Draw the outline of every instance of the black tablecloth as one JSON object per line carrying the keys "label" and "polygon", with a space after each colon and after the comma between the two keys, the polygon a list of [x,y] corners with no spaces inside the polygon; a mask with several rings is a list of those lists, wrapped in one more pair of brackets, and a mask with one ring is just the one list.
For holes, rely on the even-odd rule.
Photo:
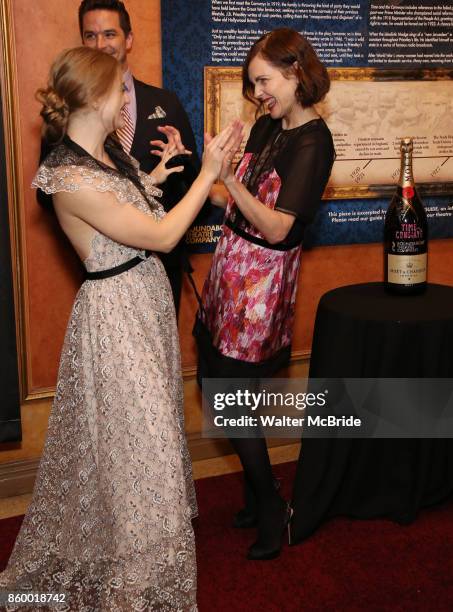
{"label": "black tablecloth", "polygon": [[[401,523],[408,523],[414,520],[420,508],[443,500],[453,492],[453,439],[312,439],[302,439],[302,449],[297,468],[293,498],[294,515],[292,526],[293,541],[297,543],[307,537],[327,518],[342,515],[364,519],[386,517]],[[396,296],[386,293],[383,283],[369,283],[342,287],[326,293],[320,301],[316,318],[310,369],[310,378],[416,378],[453,378],[453,287],[431,284],[420,296]]]}

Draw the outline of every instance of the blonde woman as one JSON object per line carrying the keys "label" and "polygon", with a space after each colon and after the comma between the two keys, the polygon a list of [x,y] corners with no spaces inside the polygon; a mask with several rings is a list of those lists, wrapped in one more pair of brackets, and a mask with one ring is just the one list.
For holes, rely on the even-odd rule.
{"label": "blonde woman", "polygon": [[202,206],[226,156],[232,156],[240,140],[240,126],[229,127],[207,144],[200,173],[186,196],[166,216],[157,199],[161,192],[154,186],[170,174],[164,163],[177,152],[177,144],[172,136],[162,152],[162,160],[151,176],[143,174],[111,134],[123,124],[121,109],[127,101],[120,66],[113,56],[83,46],[62,53],[53,64],[48,88],[39,92],[47,138],[57,144],[38,170],[33,185],[52,195],[55,211],[61,225],[88,271],[74,303],[63,347],[55,399],[34,495],[6,571],[0,577],[1,589],[66,594],[61,610],[196,610],[196,562],[191,518],[196,514],[196,503],[184,428],[178,335],[170,286],[156,251],[170,251],[178,242]]}

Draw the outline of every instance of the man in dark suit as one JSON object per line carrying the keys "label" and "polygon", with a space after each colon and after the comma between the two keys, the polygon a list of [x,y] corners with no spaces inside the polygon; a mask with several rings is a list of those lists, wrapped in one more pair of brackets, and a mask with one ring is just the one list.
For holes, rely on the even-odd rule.
{"label": "man in dark suit", "polygon": [[[151,154],[151,141],[163,140],[163,133],[157,129],[168,124],[175,127],[180,131],[182,143],[192,154],[189,160],[184,166],[184,171],[171,174],[164,185],[159,186],[163,189],[162,205],[168,212],[184,195],[198,173],[200,164],[196,151],[196,144],[189,120],[177,96],[173,92],[149,85],[135,79],[129,70],[127,58],[133,44],[133,35],[129,15],[122,1],[115,0],[83,0],[79,8],[79,27],[84,45],[96,48],[115,57],[123,67],[125,84],[128,90],[130,101],[127,107],[126,129],[124,134],[119,134],[123,146],[140,164],[140,168],[149,174],[161,160],[158,156]],[[186,259],[182,241],[172,253],[160,255],[171,283],[176,310],[178,313],[182,282],[182,268]]]}

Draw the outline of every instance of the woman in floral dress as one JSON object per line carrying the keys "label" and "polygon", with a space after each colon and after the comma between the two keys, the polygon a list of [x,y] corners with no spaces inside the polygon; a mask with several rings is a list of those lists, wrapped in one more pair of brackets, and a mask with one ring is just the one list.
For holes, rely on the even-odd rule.
{"label": "woman in floral dress", "polygon": [[[215,188],[211,194],[211,201],[226,208],[224,226],[202,294],[202,302],[195,330],[199,352],[198,378],[255,378],[271,376],[288,363],[290,355],[297,283],[304,229],[314,218],[330,174],[335,154],[330,131],[313,106],[323,98],[329,89],[329,76],[308,41],[293,29],[281,28],[265,35],[251,47],[243,67],[243,93],[245,98],[254,101],[265,114],[255,122],[235,175],[226,159],[220,176],[225,188]],[[242,462],[245,480],[246,506],[236,515],[234,523],[237,527],[258,526],[258,538],[248,551],[248,559],[272,559],[280,553],[282,531],[290,517],[290,510],[280,496],[274,482],[265,441],[262,437],[230,440]]]}

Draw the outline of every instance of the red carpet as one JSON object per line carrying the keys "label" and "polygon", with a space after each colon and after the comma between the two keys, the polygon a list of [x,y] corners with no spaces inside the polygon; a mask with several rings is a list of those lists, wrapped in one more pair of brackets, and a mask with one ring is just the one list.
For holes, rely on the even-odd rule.
{"label": "red carpet", "polygon": [[[312,537],[303,544],[289,548],[285,546],[279,559],[262,563],[245,561],[246,548],[254,539],[254,530],[236,530],[229,527],[233,513],[240,505],[241,492],[240,475],[232,475],[206,479],[196,482],[201,516],[195,522],[198,563],[198,599],[200,612],[303,612],[307,611],[378,612],[450,612],[453,608],[453,502],[422,513],[414,524],[403,527],[388,521],[358,521],[339,519],[328,522]],[[0,521],[0,560],[3,567],[12,547],[22,519],[15,518]],[[288,497],[295,467],[293,463],[275,466],[275,474],[282,479],[282,493]]]}

